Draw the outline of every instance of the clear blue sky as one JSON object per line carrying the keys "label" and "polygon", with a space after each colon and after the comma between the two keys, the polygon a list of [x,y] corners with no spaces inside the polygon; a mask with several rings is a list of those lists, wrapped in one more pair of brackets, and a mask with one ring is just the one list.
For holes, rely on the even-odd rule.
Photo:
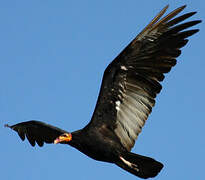
{"label": "clear blue sky", "polygon": [[[205,2],[201,0],[171,0],[167,1],[159,0],[152,1],[148,0],[139,1],[129,0],[102,1],[86,0],[82,1],[76,0],[69,1],[65,0],[58,1],[48,0],[23,1],[13,0],[9,1],[1,1],[0,6],[0,80],[1,84],[0,93],[0,114],[1,160],[0,167],[2,180],[28,180],[47,179],[51,180],[60,179],[95,180],[115,179],[122,180],[128,179],[133,180],[138,178],[111,164],[94,161],[71,147],[64,145],[46,145],[42,148],[36,147],[32,149],[28,141],[22,142],[15,132],[3,127],[5,123],[13,124],[32,119],[40,120],[70,131],[76,130],[86,125],[90,120],[97,98],[104,69],[121,51],[165,5],[170,4],[169,11],[185,4],[189,5],[184,12],[199,11],[192,19],[205,19]],[[163,89],[157,99],[157,103],[134,148],[133,152],[152,157],[164,163],[164,168],[155,180],[172,180],[176,179],[185,180],[204,180],[205,143],[204,139],[205,135],[204,129],[205,125],[204,113],[205,89],[205,66],[204,53],[205,27],[203,23],[196,27],[202,30],[196,35],[190,38],[188,45],[184,48],[177,65],[167,76],[163,84]]]}

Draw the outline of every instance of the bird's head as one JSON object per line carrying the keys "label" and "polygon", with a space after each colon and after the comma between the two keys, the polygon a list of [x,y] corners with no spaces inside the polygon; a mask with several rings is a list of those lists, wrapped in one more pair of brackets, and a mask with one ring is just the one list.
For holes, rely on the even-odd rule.
{"label": "bird's head", "polygon": [[54,144],[63,143],[61,144],[66,144],[72,140],[72,134],[70,133],[65,133],[61,135],[54,140]]}

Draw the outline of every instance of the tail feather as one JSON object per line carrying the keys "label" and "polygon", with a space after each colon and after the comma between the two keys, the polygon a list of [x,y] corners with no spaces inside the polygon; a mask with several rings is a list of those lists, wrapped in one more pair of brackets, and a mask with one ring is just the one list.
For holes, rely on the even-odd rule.
{"label": "tail feather", "polygon": [[151,158],[143,156],[129,152],[127,152],[127,153],[120,157],[120,159],[116,164],[120,167],[129,172],[139,177],[146,179],[146,178],[155,177],[160,171],[163,167],[163,164]]}

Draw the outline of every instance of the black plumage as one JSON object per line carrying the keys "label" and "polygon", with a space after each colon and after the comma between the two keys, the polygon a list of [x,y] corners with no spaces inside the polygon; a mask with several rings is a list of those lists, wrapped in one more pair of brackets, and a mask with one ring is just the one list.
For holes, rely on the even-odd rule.
{"label": "black plumage", "polygon": [[102,161],[114,163],[129,172],[141,178],[147,178],[156,176],[163,167],[161,163],[151,158],[132,153],[130,152],[155,103],[155,97],[161,91],[162,87],[160,83],[164,78],[164,74],[169,72],[173,66],[177,63],[176,59],[181,53],[181,48],[187,44],[188,40],[187,38],[198,32],[198,29],[184,30],[202,22],[199,20],[195,20],[184,23],[180,23],[193,15],[197,12],[191,12],[175,18],[173,18],[185,8],[185,5],[173,11],[163,18],[161,18],[169,6],[166,6],[145,28],[107,67],[104,73],[103,79],[99,95],[93,116],[87,126],[80,130],[70,133],[39,121],[29,121],[20,123],[12,126],[6,125],[17,132],[23,141],[26,136],[32,146],[36,143],[41,147],[44,143],[61,143],[70,145],[94,159]]}

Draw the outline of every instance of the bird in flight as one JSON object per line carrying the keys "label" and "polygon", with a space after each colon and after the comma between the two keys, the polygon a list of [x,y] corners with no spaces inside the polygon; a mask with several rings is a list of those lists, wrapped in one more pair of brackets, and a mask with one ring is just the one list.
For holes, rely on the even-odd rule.
{"label": "bird in flight", "polygon": [[131,150],[147,119],[155,103],[156,95],[161,91],[162,87],[160,83],[165,78],[164,74],[169,72],[172,67],[176,65],[176,59],[181,53],[181,48],[187,44],[188,38],[199,31],[198,29],[187,29],[201,22],[200,20],[182,22],[197,13],[192,12],[177,16],[186,6],[179,7],[167,15],[162,17],[168,8],[168,4],[153,19],[107,67],[104,72],[101,88],[95,109],[90,122],[82,129],[73,132],[69,132],[39,121],[33,120],[12,125],[5,125],[18,133],[18,134],[23,141],[26,137],[33,147],[36,143],[41,147],[44,143],[67,144],[77,149],[88,156],[96,160],[113,163],[132,174],[145,179],[156,176],[163,167],[163,164],[152,158],[132,153]]}

